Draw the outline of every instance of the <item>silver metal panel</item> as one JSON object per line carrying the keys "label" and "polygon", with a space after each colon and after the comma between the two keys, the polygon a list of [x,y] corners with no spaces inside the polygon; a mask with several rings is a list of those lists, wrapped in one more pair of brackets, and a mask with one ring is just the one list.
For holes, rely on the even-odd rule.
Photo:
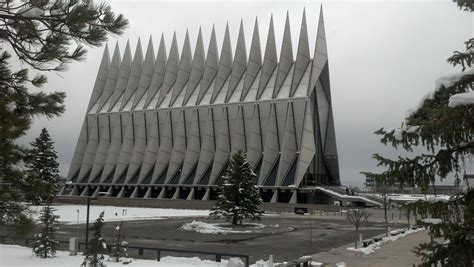
{"label": "silver metal panel", "polygon": [[228,102],[235,90],[238,84],[241,80],[246,69],[247,63],[247,55],[245,43],[245,39],[242,19],[241,21],[239,32],[232,69],[230,76],[229,86],[226,97],[226,102]]}
{"label": "silver metal panel", "polygon": [[269,30],[267,40],[262,68],[257,95],[257,99],[261,99],[260,98],[270,79],[278,63],[276,48],[275,35],[274,30],[273,19],[272,15],[270,22]]}
{"label": "silver metal panel", "polygon": [[109,69],[110,59],[108,45],[106,44],[97,75],[95,81],[91,96],[89,102],[87,110],[89,112],[94,104],[98,101],[104,90],[108,75]]}
{"label": "silver metal panel", "polygon": [[109,176],[113,174],[112,171],[114,170],[117,163],[122,146],[122,138],[124,134],[123,131],[124,124],[128,121],[130,114],[124,113],[126,114],[120,114],[117,119],[115,125],[113,132],[111,143],[109,149],[107,153],[107,157],[102,174],[101,181],[106,181]]}
{"label": "silver metal panel", "polygon": [[184,182],[184,180],[190,173],[195,165],[198,161],[201,147],[201,133],[200,135],[201,129],[201,119],[199,115],[199,109],[193,109],[193,114],[190,120],[192,124],[191,128],[188,130],[189,140],[186,151],[185,156],[180,183],[180,184]]}
{"label": "silver metal panel", "polygon": [[322,71],[328,60],[328,56],[327,49],[325,31],[323,13],[322,6],[320,12],[316,42],[314,56],[312,69],[311,80],[309,90],[313,90],[313,89],[317,82]]}
{"label": "silver metal panel", "polygon": [[242,94],[240,100],[240,101],[244,101],[245,98],[252,85],[255,80],[258,73],[261,67],[262,63],[261,51],[258,25],[258,21],[256,18],[250,50],[249,56],[249,60],[247,65],[245,77]]}
{"label": "silver metal panel", "polygon": [[113,55],[112,60],[109,66],[109,69],[106,83],[105,83],[103,92],[99,100],[99,104],[98,111],[99,109],[100,111],[107,101],[112,95],[114,91],[115,87],[119,74],[121,62],[120,55],[119,47],[117,42],[116,46],[115,46]]}
{"label": "silver metal panel", "polygon": [[[134,145],[130,161],[129,167],[127,171],[126,178],[126,183],[133,179],[135,175],[138,175],[138,171],[142,164],[147,145],[147,139],[146,132],[147,134],[146,123],[146,113],[134,113],[134,127],[135,131],[134,136]],[[154,112],[146,112],[152,115]]]}
{"label": "silver metal panel", "polygon": [[152,78],[153,74],[155,57],[154,52],[154,48],[153,43],[151,35],[150,37],[146,52],[145,58],[143,62],[142,71],[140,75],[140,78],[133,102],[132,109],[136,109],[135,108],[139,102],[143,97],[151,83]]}
{"label": "silver metal panel", "polygon": [[131,66],[130,74],[128,80],[126,88],[123,94],[124,94],[123,100],[121,104],[120,110],[123,110],[128,101],[134,101],[131,98],[133,94],[137,88],[139,84],[142,72],[143,56],[141,42],[139,38],[137,44],[135,51],[135,52]]}
{"label": "silver metal panel", "polygon": [[293,96],[303,76],[310,61],[310,55],[308,37],[306,19],[306,14],[303,10],[303,15],[300,32],[299,38],[298,47],[296,58],[294,71],[292,79],[291,89],[290,96]]}
{"label": "silver metal panel", "polygon": [[[192,55],[188,32],[186,32],[186,36],[184,42],[180,60],[179,65],[178,72],[175,84],[174,83],[171,99],[169,106],[173,106],[174,103],[184,88],[189,78],[191,70]],[[178,105],[182,105],[182,101],[181,103],[177,103]]]}
{"label": "silver metal panel", "polygon": [[110,102],[110,105],[108,111],[110,112],[112,109],[117,103],[122,96],[126,88],[130,74],[131,68],[132,59],[130,45],[129,46],[129,41],[127,39],[127,43],[122,60],[120,65],[119,74]]}
{"label": "silver metal panel", "polygon": [[167,112],[166,110],[161,110],[161,111],[149,113],[146,113],[147,119],[147,134],[148,132],[147,141],[148,139],[147,145],[140,172],[139,179],[139,185],[149,173],[153,167],[156,161],[160,145],[160,129],[163,129],[165,124]]}
{"label": "silver metal panel", "polygon": [[[203,42],[201,29],[200,28],[196,44],[195,49],[191,70],[188,82],[186,88],[186,92],[183,104],[184,105],[186,104],[195,90],[198,90],[198,85],[202,78],[204,73],[205,63],[205,55],[204,46]],[[193,106],[197,103],[192,103]]]}
{"label": "silver metal panel", "polygon": [[299,98],[301,99],[297,99],[293,100],[293,109],[295,120],[295,125],[296,135],[298,147],[299,147],[299,145],[303,141],[301,141],[303,129],[303,120],[305,112],[305,103],[306,99],[304,98]]}
{"label": "silver metal panel", "polygon": [[85,151],[87,147],[87,117],[86,117],[83,122],[75,149],[71,162],[67,176],[67,180],[70,181],[79,171],[80,170],[84,155]]}
{"label": "silver metal panel", "polygon": [[297,145],[295,123],[294,111],[293,103],[290,101],[287,113],[286,124],[285,130],[283,134],[283,140],[281,152],[281,155],[277,177],[276,185],[281,185],[289,170],[298,150]]}
{"label": "silver metal panel", "polygon": [[326,142],[325,140],[326,138],[327,125],[329,114],[330,108],[329,103],[323,90],[323,88],[319,80],[316,84],[316,92],[315,90],[316,95],[318,111],[321,137],[321,141],[323,145],[323,147]]}
{"label": "silver metal panel", "polygon": [[128,118],[125,124],[126,126],[125,134],[123,140],[122,146],[117,163],[113,179],[114,183],[123,175],[129,164],[133,150],[134,145],[135,119],[135,114],[131,114]]}
{"label": "silver metal panel", "polygon": [[222,112],[222,118],[219,124],[217,139],[215,156],[213,165],[211,173],[210,182],[209,184],[213,184],[221,173],[230,155],[231,148],[230,137],[230,124],[229,111],[227,107],[215,106],[217,107],[213,107],[214,112]]}
{"label": "silver metal panel", "polygon": [[208,108],[208,112],[206,122],[207,120],[206,126],[204,130],[204,134],[202,138],[202,144],[200,153],[199,160],[194,181],[194,184],[198,183],[211,163],[215,155],[216,141],[215,139],[216,123],[218,124],[222,112],[218,113],[214,117],[214,113],[212,108]]}
{"label": "silver metal panel", "polygon": [[176,37],[176,33],[174,33],[171,47],[170,52],[166,66],[166,69],[162,85],[159,91],[159,95],[158,100],[156,107],[159,107],[161,103],[169,92],[176,80],[178,69],[179,55],[177,41]]}
{"label": "silver metal panel", "polygon": [[110,146],[111,140],[112,135],[114,130],[115,124],[119,115],[117,114],[109,114],[105,117],[106,121],[103,131],[101,131],[101,137],[99,143],[91,172],[91,181],[97,177],[103,169],[106,161],[108,151]]}
{"label": "silver metal panel", "polygon": [[255,165],[262,154],[264,144],[262,140],[262,128],[264,129],[261,124],[260,118],[259,105],[255,104],[253,112],[253,118],[251,126],[251,135],[249,141],[249,145],[247,154],[248,160],[253,166]]}
{"label": "silver metal panel", "polygon": [[219,59],[218,54],[216,38],[215,31],[214,27],[213,27],[209,44],[204,72],[201,82],[197,103],[200,103],[202,99],[208,90],[213,90],[210,87],[217,73]]}
{"label": "silver metal panel", "polygon": [[295,186],[298,187],[303,178],[305,173],[309,166],[316,152],[316,148],[314,138],[315,135],[313,123],[313,115],[311,109],[311,107],[307,101],[305,109],[304,126],[302,137],[302,141],[300,147],[300,154],[298,158],[295,181]]}
{"label": "silver metal panel", "polygon": [[280,144],[278,130],[278,122],[277,111],[274,103],[273,105],[272,103],[268,125],[265,129],[266,129],[266,138],[265,142],[264,151],[263,161],[261,167],[261,169],[258,180],[258,185],[262,185],[267,177],[270,173],[273,165],[279,154],[280,148]]}
{"label": "silver metal panel", "polygon": [[[150,85],[147,92],[146,98],[145,107],[148,107],[153,98],[158,94],[163,82],[166,70],[167,58],[166,53],[166,49],[165,44],[164,37],[162,34],[156,60],[154,64],[154,68]],[[138,104],[138,99],[135,105]]]}
{"label": "silver metal panel", "polygon": [[245,153],[247,148],[245,132],[246,127],[245,123],[244,118],[245,115],[243,111],[243,107],[239,105],[238,107],[237,116],[232,133],[232,147],[231,154],[236,154],[239,150]]}
{"label": "silver metal panel", "polygon": [[273,94],[273,98],[276,98],[285,79],[290,69],[293,64],[293,55],[291,37],[289,17],[289,13],[287,13],[285,24],[285,28],[283,38],[280,54],[280,60],[278,65],[278,69],[276,79],[275,86]]}
{"label": "silver metal panel", "polygon": [[176,129],[173,133],[174,139],[172,152],[170,157],[170,161],[165,183],[168,184],[179,169],[183,163],[186,151],[187,142],[186,137],[186,118],[184,110],[178,110],[180,115],[179,116],[178,125]]}
{"label": "silver metal panel", "polygon": [[92,129],[89,133],[89,138],[86,151],[82,163],[78,178],[78,181],[82,181],[87,182],[90,178],[84,176],[89,175],[95,158],[96,152],[99,142],[100,137],[99,134],[99,123],[104,123],[104,119],[99,119],[99,116],[89,116],[88,119],[88,124],[93,125]]}
{"label": "silver metal panel", "polygon": [[227,24],[225,32],[223,44],[222,46],[220,59],[214,85],[211,101],[211,104],[215,100],[222,89],[230,74],[232,69],[232,50],[230,40],[230,36],[228,24]]}
{"label": "silver metal panel", "polygon": [[170,159],[173,146],[173,134],[172,132],[173,128],[173,124],[171,111],[167,111],[166,122],[163,128],[160,128],[160,130],[163,129],[160,145],[154,171],[152,177],[152,185],[160,178],[160,176],[164,175]]}

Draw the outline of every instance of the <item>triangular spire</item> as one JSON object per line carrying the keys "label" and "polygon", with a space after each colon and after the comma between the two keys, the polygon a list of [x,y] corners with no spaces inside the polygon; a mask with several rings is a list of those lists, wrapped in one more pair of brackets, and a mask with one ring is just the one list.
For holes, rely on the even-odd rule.
{"label": "triangular spire", "polygon": [[138,86],[140,80],[141,72],[142,74],[143,54],[142,50],[141,41],[139,37],[137,44],[133,60],[131,67],[130,75],[128,80],[126,89],[124,93],[123,101],[122,101],[120,109],[122,110],[128,102]]}
{"label": "triangular spire", "polygon": [[252,40],[247,68],[244,82],[242,94],[240,99],[242,102],[245,98],[260,69],[262,64],[261,51],[259,33],[258,21],[256,17]]}
{"label": "triangular spire", "polygon": [[280,89],[293,63],[293,56],[290,27],[289,14],[287,11],[287,14],[285,23],[285,27],[283,39],[280,56],[280,60],[278,66],[278,70],[276,78],[275,86],[273,94],[273,99],[277,96]]}
{"label": "triangular spire", "polygon": [[229,85],[226,97],[226,102],[229,100],[238,84],[242,78],[243,75],[246,70],[247,60],[247,55],[245,43],[245,39],[242,19],[241,22],[237,42],[234,59],[232,70],[230,78]]}
{"label": "triangular spire", "polygon": [[214,78],[217,73],[217,67],[219,59],[218,56],[217,44],[215,30],[214,26],[213,26],[207,54],[205,67],[204,72],[202,79],[197,102],[199,104],[203,97],[209,88]]}
{"label": "triangular spire", "polygon": [[292,97],[297,88],[297,87],[301,80],[310,60],[310,55],[308,37],[306,19],[306,13],[303,9],[303,16],[301,26],[297,53],[296,58],[295,65],[292,82],[291,86],[290,97]]}
{"label": "triangular spire", "polygon": [[88,106],[87,110],[89,111],[92,107],[95,104],[102,94],[104,90],[107,79],[110,61],[110,57],[109,53],[108,44],[106,43],[101,61],[92,92]]}
{"label": "triangular spire", "polygon": [[177,77],[179,57],[178,46],[177,42],[176,33],[174,33],[171,47],[170,52],[166,66],[166,71],[164,77],[163,83],[160,90],[159,95],[158,101],[156,107],[158,107],[164,99],[175,82]]}
{"label": "triangular spire", "polygon": [[170,106],[172,106],[180,94],[187,82],[188,81],[191,69],[192,53],[190,43],[188,30],[186,33],[180,60],[178,72],[175,84],[174,85],[170,103]]}
{"label": "triangular spire", "polygon": [[130,73],[132,60],[131,50],[130,47],[129,40],[127,40],[127,42],[125,50],[123,56],[122,61],[120,65],[119,76],[111,99],[110,104],[108,111],[110,112],[117,102],[121,97],[125,90],[127,85]]}
{"label": "triangular spire", "polygon": [[191,71],[187,85],[185,96],[184,100],[183,105],[187,102],[196,88],[199,82],[203,76],[205,64],[205,53],[201,29],[200,27],[195,49]]}
{"label": "triangular spire", "polygon": [[156,60],[154,64],[154,69],[152,77],[150,86],[146,97],[146,101],[144,106],[147,107],[158,92],[162,85],[164,79],[166,68],[167,59],[166,52],[166,48],[164,39],[164,35],[162,34]]}
{"label": "triangular spire", "polygon": [[274,28],[273,21],[273,14],[271,17],[269,29],[266,46],[265,51],[264,59],[262,67],[262,71],[257,94],[257,99],[260,98],[268,82],[276,67],[278,62],[276,49],[275,38]]}
{"label": "triangular spire", "polygon": [[213,102],[221,90],[223,86],[231,72],[232,68],[232,50],[231,46],[229,28],[227,23],[226,27],[223,44],[222,46],[220,59],[217,73],[212,95],[211,103]]}
{"label": "triangular spire", "polygon": [[112,60],[109,66],[109,70],[106,83],[104,87],[104,90],[101,96],[98,110],[101,110],[103,107],[107,102],[113,93],[118,77],[121,63],[119,46],[117,41],[114,51],[113,55]]}
{"label": "triangular spire", "polygon": [[[320,11],[318,26],[316,41],[314,56],[311,77],[309,90],[313,90],[316,83],[322,71],[326,65],[328,60],[327,49],[325,30],[322,5]],[[309,91],[308,94],[309,96]]]}
{"label": "triangular spire", "polygon": [[150,36],[143,65],[139,83],[133,101],[132,109],[134,109],[138,103],[142,98],[149,87],[151,82],[153,73],[155,57],[154,52],[154,48],[153,44],[152,37]]}

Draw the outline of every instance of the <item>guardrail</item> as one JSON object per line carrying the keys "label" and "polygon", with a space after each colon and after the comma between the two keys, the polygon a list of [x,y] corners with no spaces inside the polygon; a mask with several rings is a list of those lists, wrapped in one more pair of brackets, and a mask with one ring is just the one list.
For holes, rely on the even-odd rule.
{"label": "guardrail", "polygon": [[[154,247],[134,246],[126,246],[129,250],[132,249],[136,250],[138,256],[143,256],[145,251],[152,251],[155,253],[157,262],[161,260],[163,252],[171,252],[181,254],[197,254],[210,256],[214,256],[216,262],[221,262],[223,257],[235,257],[243,259],[246,267],[250,267],[250,260],[248,255],[235,254],[229,253],[209,252],[190,250],[186,250],[163,248]],[[5,244],[22,244],[26,246],[30,246],[34,242],[34,238],[27,238],[4,235],[0,235],[0,243]],[[69,241],[57,240],[61,246],[64,245],[68,246]],[[78,250],[81,251],[81,247],[85,247],[85,242],[78,242]],[[108,246],[109,251],[110,253],[111,246]],[[7,240],[11,240],[13,242],[7,242]]]}

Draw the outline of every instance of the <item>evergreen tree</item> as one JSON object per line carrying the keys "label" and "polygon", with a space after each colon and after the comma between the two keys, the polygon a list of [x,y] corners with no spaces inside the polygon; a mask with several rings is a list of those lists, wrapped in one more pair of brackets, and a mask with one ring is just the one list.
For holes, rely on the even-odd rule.
{"label": "evergreen tree", "polygon": [[[70,0],[25,0],[23,1],[1,1],[0,6],[0,159],[0,183],[7,183],[12,186],[0,187],[0,226],[10,227],[17,231],[26,230],[31,224],[28,214],[28,207],[22,204],[21,182],[24,177],[24,172],[20,168],[27,153],[27,149],[17,144],[16,140],[26,134],[35,116],[45,116],[49,118],[62,114],[64,110],[64,99],[66,95],[62,92],[44,93],[38,89],[48,81],[41,71],[64,71],[68,63],[85,59],[86,48],[82,45],[99,46],[106,41],[108,34],[121,34],[129,22],[121,15],[115,16],[108,4],[104,3],[96,5],[92,1]],[[13,70],[10,61],[23,63],[36,70],[38,74],[31,78],[27,68]],[[8,51],[13,51],[17,57],[12,58]]]}
{"label": "evergreen tree", "polygon": [[58,220],[59,216],[54,214],[55,209],[49,206],[45,206],[41,211],[39,220],[43,227],[40,233],[34,235],[35,241],[33,245],[33,251],[35,255],[42,258],[53,257],[55,256],[56,251],[59,247],[59,241],[55,240],[56,234],[58,227]]}
{"label": "evergreen tree", "polygon": [[93,231],[93,238],[89,241],[88,246],[86,253],[86,256],[81,266],[100,267],[104,266],[103,262],[104,260],[104,255],[107,251],[107,245],[105,241],[102,236],[102,230],[104,223],[104,212],[101,212],[99,216],[96,220],[90,230]]}
{"label": "evergreen tree", "polygon": [[121,257],[125,257],[126,259],[129,255],[128,254],[128,242],[124,239],[125,237],[123,233],[123,221],[121,221],[121,222],[115,225],[115,237],[112,245],[111,256],[114,258],[115,262],[119,262]]}
{"label": "evergreen tree", "polygon": [[263,212],[258,206],[263,203],[260,193],[256,185],[256,176],[253,172],[250,164],[245,158],[241,150],[239,151],[233,155],[226,173],[222,178],[222,181],[219,186],[220,193],[215,205],[211,210],[210,216],[213,218],[226,218],[226,220],[231,220],[233,225],[237,225],[242,224],[242,219],[249,218],[253,220],[259,219]]}
{"label": "evergreen tree", "polygon": [[[386,184],[398,183],[402,185],[419,186],[424,191],[434,184],[437,177],[443,179],[453,172],[456,180],[464,174],[466,161],[470,161],[474,152],[474,92],[472,87],[474,83],[474,71],[472,67],[474,51],[474,37],[466,42],[466,51],[456,51],[447,61],[454,66],[461,66],[462,72],[452,75],[448,75],[437,80],[435,89],[424,97],[417,108],[408,112],[401,128],[387,131],[382,128],[375,132],[381,137],[381,143],[390,144],[397,149],[401,148],[409,152],[413,152],[413,148],[422,146],[429,152],[391,159],[375,153],[372,157],[378,161],[378,165],[386,167],[385,171],[381,173],[364,172],[365,176],[374,178]],[[404,206],[404,211],[409,212],[415,216],[420,215],[428,225],[431,241],[420,245],[413,251],[422,258],[423,266],[430,266],[440,264],[444,266],[472,266],[474,262],[474,189],[469,188],[467,192],[458,195],[446,201],[435,197],[427,200],[411,203]],[[474,7],[472,0],[455,1],[461,9],[472,13]]]}
{"label": "evergreen tree", "polygon": [[29,152],[28,156],[26,177],[24,180],[22,188],[25,193],[25,199],[35,204],[45,202],[49,204],[54,200],[59,189],[59,172],[56,152],[54,148],[54,143],[45,127],[43,128],[39,137],[35,139],[35,141],[31,143],[32,148]]}

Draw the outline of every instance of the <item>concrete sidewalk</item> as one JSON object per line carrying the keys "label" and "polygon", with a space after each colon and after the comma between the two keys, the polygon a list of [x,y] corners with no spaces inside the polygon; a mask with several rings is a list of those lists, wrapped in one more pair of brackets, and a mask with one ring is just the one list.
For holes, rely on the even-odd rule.
{"label": "concrete sidewalk", "polygon": [[414,247],[423,242],[429,242],[429,238],[428,231],[424,230],[410,235],[393,242],[388,242],[383,245],[381,249],[375,250],[375,253],[368,255],[358,256],[355,252],[347,250],[347,247],[353,247],[353,244],[349,244],[329,251],[316,254],[313,255],[313,261],[324,263],[324,266],[335,266],[336,263],[341,262],[345,262],[350,267],[365,267],[369,266],[374,267],[378,266],[382,267],[389,266],[413,266],[421,263],[421,259],[417,257],[412,251]]}

